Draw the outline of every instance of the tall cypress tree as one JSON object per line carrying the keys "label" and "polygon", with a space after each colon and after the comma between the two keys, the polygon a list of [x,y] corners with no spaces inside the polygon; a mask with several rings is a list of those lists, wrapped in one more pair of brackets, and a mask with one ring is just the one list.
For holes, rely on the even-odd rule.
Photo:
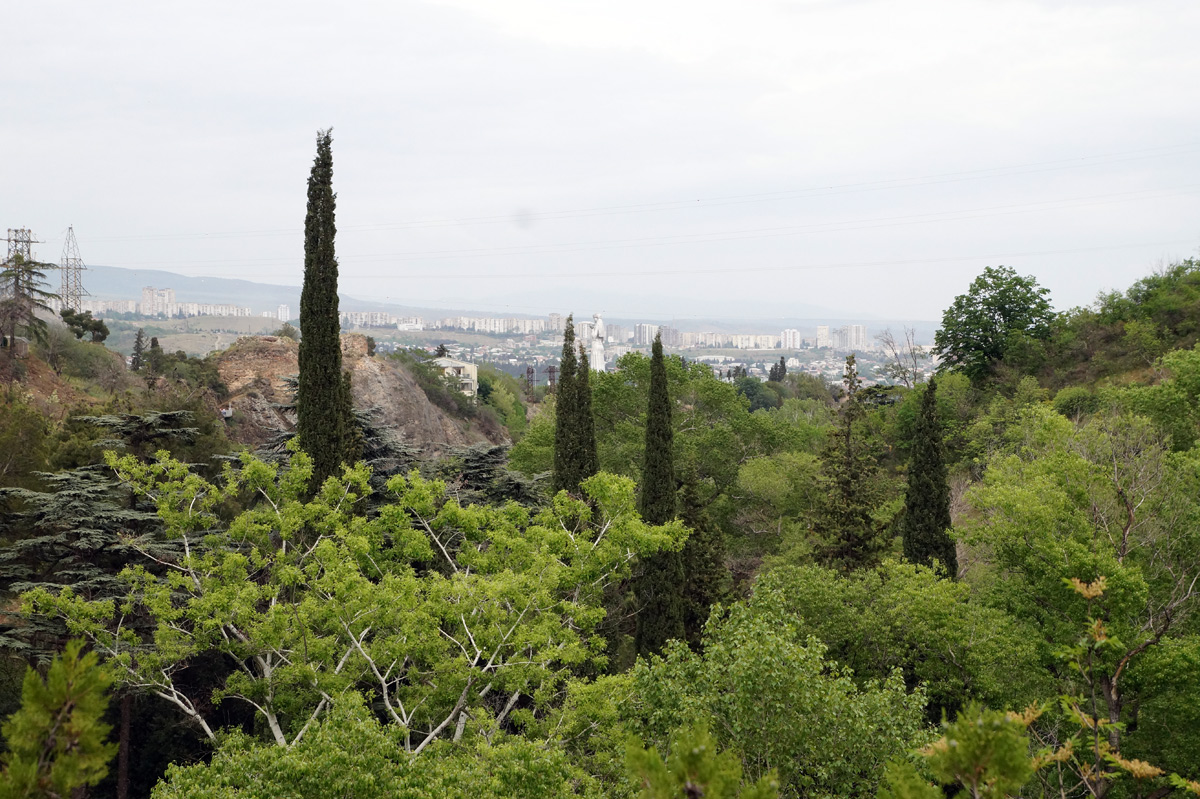
{"label": "tall cypress tree", "polygon": [[[676,482],[673,458],[673,431],[665,362],[659,333],[653,344],[639,511],[643,519],[652,524],[664,524],[676,517]],[[685,579],[682,553],[666,551],[646,559],[635,587],[640,607],[637,618],[635,644],[639,653],[644,655],[660,651],[667,640],[684,637],[685,604],[683,595]]]}
{"label": "tall cypress tree", "polygon": [[588,358],[582,344],[576,352],[573,317],[567,316],[556,394],[556,403],[553,488],[555,492],[562,490],[577,492],[582,481],[598,472],[598,461],[591,401]]}
{"label": "tall cypress tree", "polygon": [[317,151],[308,182],[308,196],[305,226],[305,269],[300,308],[301,341],[299,351],[299,379],[297,395],[298,432],[301,444],[314,462],[313,487],[318,487],[329,477],[337,474],[342,462],[356,459],[351,442],[352,416],[348,392],[343,385],[337,288],[338,268],[335,252],[335,195],[332,189],[331,131],[318,131]]}
{"label": "tall cypress tree", "polygon": [[643,519],[652,524],[663,524],[673,519],[676,513],[676,485],[673,456],[673,427],[666,369],[660,334],[655,337],[652,348],[648,407],[645,436],[645,444],[639,502],[639,511]]}
{"label": "tall cypress tree", "polygon": [[576,383],[575,423],[577,434],[579,458],[578,469],[580,482],[594,475],[599,471],[598,456],[594,419],[592,411],[590,380],[590,362],[583,344],[579,344],[579,364]]}
{"label": "tall cypress tree", "polygon": [[930,565],[935,559],[942,564],[951,580],[957,575],[957,558],[955,544],[948,533],[951,523],[949,504],[949,490],[940,423],[937,411],[935,380],[931,379],[924,394],[921,409],[916,424],[913,449],[909,465],[904,518],[902,524],[903,553],[906,558],[915,563]]}
{"label": "tall cypress tree", "polygon": [[573,491],[577,490],[580,477],[577,469],[578,455],[576,451],[575,419],[577,400],[577,384],[576,375],[578,368],[575,350],[573,315],[569,315],[566,322],[556,390],[556,406],[554,452],[553,487],[555,492],[562,490]]}

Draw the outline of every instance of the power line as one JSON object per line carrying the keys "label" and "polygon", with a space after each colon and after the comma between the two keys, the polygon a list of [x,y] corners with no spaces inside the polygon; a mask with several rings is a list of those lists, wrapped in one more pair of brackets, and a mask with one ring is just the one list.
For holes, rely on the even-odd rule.
{"label": "power line", "polygon": [[[992,217],[1150,199],[1160,199],[1189,194],[1200,187],[1200,183],[1164,189],[1149,189],[974,208],[829,222],[669,235],[547,244],[436,250],[403,251],[391,253],[346,254],[339,259],[344,266],[373,261],[404,261],[549,255],[683,244],[699,244],[796,236],[808,234],[853,231],[952,221],[964,221]],[[153,261],[124,263],[129,264],[183,265],[238,264],[280,265],[298,262],[293,258],[268,257],[264,258],[211,259],[177,262]],[[492,272],[478,277],[506,277],[523,276],[511,273]],[[475,277],[471,275],[439,273],[433,277]],[[391,277],[399,275],[375,275]]]}
{"label": "power line", "polygon": [[[653,212],[783,200],[801,197],[816,197],[914,187],[1082,168],[1168,156],[1176,156],[1200,148],[1200,141],[1180,144],[1038,162],[873,181],[852,182],[764,192],[649,202],[586,207],[536,213],[533,218],[542,221],[647,212]],[[506,213],[448,219],[420,220],[341,226],[339,232],[368,232],[512,222],[514,214]],[[111,241],[248,238],[295,235],[302,227],[239,231],[226,231],[93,237],[90,241]]]}

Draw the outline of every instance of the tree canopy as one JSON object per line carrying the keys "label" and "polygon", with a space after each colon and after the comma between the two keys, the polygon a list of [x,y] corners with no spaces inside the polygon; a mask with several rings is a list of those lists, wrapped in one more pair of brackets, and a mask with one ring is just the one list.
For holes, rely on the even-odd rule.
{"label": "tree canopy", "polygon": [[1035,360],[1038,344],[1049,338],[1055,316],[1047,298],[1049,290],[1039,286],[1033,276],[1020,276],[1009,267],[988,267],[972,283],[966,294],[959,295],[944,313],[941,328],[936,332],[933,352],[941,359],[939,370],[960,370],[976,382],[993,375],[1001,361],[1010,360],[1022,367]]}

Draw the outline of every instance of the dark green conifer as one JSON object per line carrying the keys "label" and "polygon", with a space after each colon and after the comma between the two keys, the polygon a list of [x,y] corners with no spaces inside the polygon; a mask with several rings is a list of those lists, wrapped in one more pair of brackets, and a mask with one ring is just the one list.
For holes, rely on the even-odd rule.
{"label": "dark green conifer", "polygon": [[[639,500],[639,511],[644,520],[653,524],[665,524],[676,517],[676,482],[673,458],[673,432],[666,370],[660,335],[656,335],[652,351],[645,445]],[[684,638],[685,603],[683,594],[686,579],[682,553],[666,551],[656,554],[645,561],[635,586],[639,605],[635,641],[639,654],[645,655],[659,652],[667,640]]]}
{"label": "dark green conifer", "polygon": [[826,486],[825,500],[813,523],[821,559],[831,566],[849,571],[875,565],[888,545],[883,526],[872,514],[883,500],[884,482],[877,453],[860,429],[865,412],[860,395],[861,381],[857,373],[855,355],[847,356],[843,381],[845,392],[840,421],[821,456]]}
{"label": "dark green conifer", "polygon": [[674,471],[672,414],[667,382],[667,375],[660,334],[655,337],[652,349],[648,406],[645,437],[645,444],[639,500],[639,511],[643,519],[652,524],[664,524],[676,516],[676,480]]}
{"label": "dark green conifer", "polygon": [[562,490],[577,492],[581,482],[599,471],[589,379],[589,365],[586,353],[581,346],[576,352],[573,317],[567,316],[556,394],[556,404],[553,488],[555,492]]}
{"label": "dark green conifer", "polygon": [[925,391],[916,424],[913,447],[908,472],[908,480],[902,529],[903,551],[906,558],[915,563],[930,565],[936,560],[945,568],[948,576],[953,579],[957,574],[956,545],[947,532],[951,526],[950,497],[941,431],[936,402],[936,381],[931,379]]}
{"label": "dark green conifer", "polygon": [[590,361],[582,343],[579,347],[579,363],[576,378],[576,407],[575,411],[576,427],[578,437],[579,467],[580,482],[596,474],[599,470],[598,455],[590,385]]}
{"label": "dark green conifer", "polygon": [[136,335],[131,358],[130,367],[131,371],[139,372],[143,366],[146,347],[146,342],[143,328],[139,328]]}
{"label": "dark green conifer", "polygon": [[305,268],[300,307],[301,342],[299,352],[299,380],[297,396],[298,431],[301,445],[314,462],[313,487],[318,487],[328,478],[338,473],[342,463],[357,458],[350,433],[352,427],[352,410],[343,381],[337,287],[338,267],[335,251],[335,195],[332,189],[331,133],[327,130],[317,133],[317,152],[308,182],[308,199],[305,226]]}
{"label": "dark green conifer", "polygon": [[566,321],[562,354],[560,360],[556,391],[556,406],[554,452],[553,485],[555,493],[562,490],[573,491],[577,490],[580,478],[577,466],[578,454],[575,450],[576,443],[575,424],[577,385],[576,376],[577,368],[573,316],[569,315]]}

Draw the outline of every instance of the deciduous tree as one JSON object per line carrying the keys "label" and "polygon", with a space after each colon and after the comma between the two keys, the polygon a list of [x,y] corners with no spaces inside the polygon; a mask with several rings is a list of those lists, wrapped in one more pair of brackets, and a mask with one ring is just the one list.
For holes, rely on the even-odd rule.
{"label": "deciduous tree", "polygon": [[[1049,290],[1039,286],[1033,276],[1019,276],[1010,267],[987,267],[972,283],[967,293],[956,297],[953,304],[943,314],[942,326],[935,335],[934,353],[941,359],[939,370],[959,370],[976,382],[992,376],[1000,362],[1006,359],[1027,361],[1033,358],[1033,351],[1050,336],[1054,315],[1047,298]],[[1033,364],[1015,363],[1019,368]]]}

